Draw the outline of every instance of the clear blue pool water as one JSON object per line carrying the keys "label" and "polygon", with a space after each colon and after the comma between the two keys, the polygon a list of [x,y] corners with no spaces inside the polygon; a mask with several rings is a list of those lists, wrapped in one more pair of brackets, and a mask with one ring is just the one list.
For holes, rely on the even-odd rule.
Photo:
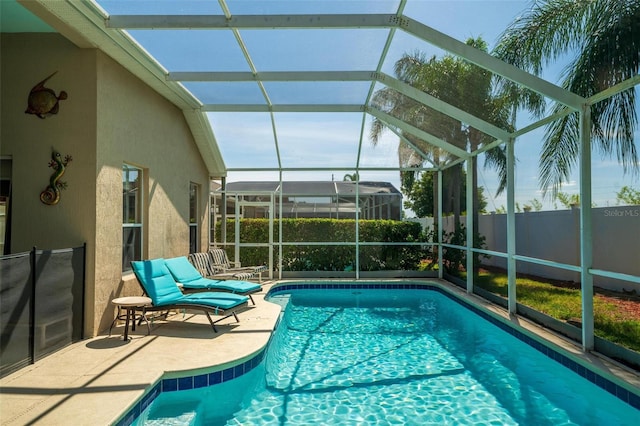
{"label": "clear blue pool water", "polygon": [[161,393],[138,418],[135,424],[146,425],[476,425],[638,425],[640,411],[553,360],[439,292],[418,290],[296,290],[271,296],[270,300],[286,308],[263,360],[248,373],[227,382],[192,390]]}

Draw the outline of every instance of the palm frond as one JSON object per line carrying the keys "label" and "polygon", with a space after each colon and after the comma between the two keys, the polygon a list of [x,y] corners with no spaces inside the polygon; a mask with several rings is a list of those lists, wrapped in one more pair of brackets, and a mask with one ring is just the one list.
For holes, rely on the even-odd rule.
{"label": "palm frond", "polygon": [[[563,71],[562,86],[569,91],[588,98],[638,74],[640,67],[640,2],[636,0],[539,0],[517,21],[503,33],[494,54],[506,61],[538,75],[544,66],[561,55],[576,51],[577,55]],[[636,94],[635,89],[630,89],[591,106],[591,125],[592,147],[600,150],[603,155],[616,156],[625,171],[639,172],[637,147],[633,137],[637,127]],[[580,155],[579,115],[573,114],[551,124],[546,131],[539,165],[541,186],[545,194],[550,190],[554,197],[561,187],[562,183],[567,180]],[[512,96],[509,84],[501,82],[500,91],[507,96]],[[556,105],[553,112],[559,112],[563,107]]]}
{"label": "palm frond", "polygon": [[371,141],[373,146],[377,145],[382,135],[386,129],[386,124],[377,118],[374,118],[371,124],[370,132],[369,133],[369,137]]}
{"label": "palm frond", "polygon": [[499,184],[495,194],[496,197],[502,193],[506,187],[507,183],[507,164],[506,147],[505,145],[501,145],[485,152],[485,157],[484,168],[492,168],[497,171],[499,179]]}
{"label": "palm frond", "polygon": [[511,113],[508,122],[513,126],[516,120],[516,114],[518,110],[523,109],[528,111],[536,118],[541,118],[546,109],[546,104],[544,96],[518,84],[502,77],[497,76],[494,80],[494,89],[496,98],[500,99],[505,108],[511,109]]}
{"label": "palm frond", "polygon": [[494,51],[494,55],[513,65],[537,75],[541,73],[544,65],[571,50],[580,49],[583,41],[585,21],[592,12],[593,4],[598,1],[539,0],[534,3],[533,7],[520,17],[506,30],[502,33]]}
{"label": "palm frond", "polygon": [[547,130],[545,136],[541,156],[539,160],[540,184],[544,197],[550,191],[553,199],[561,189],[563,183],[569,179],[572,168],[579,157],[580,144],[579,131],[579,116],[576,112],[558,120],[551,124]]}

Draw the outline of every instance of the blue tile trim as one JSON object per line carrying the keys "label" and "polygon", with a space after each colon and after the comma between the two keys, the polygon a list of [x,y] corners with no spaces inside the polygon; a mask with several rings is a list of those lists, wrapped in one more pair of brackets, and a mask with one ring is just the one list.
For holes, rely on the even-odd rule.
{"label": "blue tile trim", "polygon": [[437,291],[455,302],[460,304],[486,320],[527,344],[543,354],[566,367],[635,408],[640,410],[640,396],[622,387],[593,371],[531,337],[489,314],[470,303],[457,297],[437,286],[426,283],[387,283],[383,284],[367,283],[360,284],[355,283],[321,283],[311,286],[307,283],[292,283],[272,288],[265,297],[265,299],[274,294],[292,290],[307,289],[364,289],[411,289]]}
{"label": "blue tile trim", "polygon": [[162,389],[161,392],[169,392],[178,390],[178,383],[177,379],[163,379],[161,382]]}
{"label": "blue tile trim", "polygon": [[140,415],[161,393],[178,391],[211,386],[239,377],[249,372],[259,365],[264,358],[266,349],[263,349],[252,358],[239,365],[210,373],[193,376],[187,376],[179,378],[174,378],[162,379],[147,392],[115,425],[118,426],[130,426]]}
{"label": "blue tile trim", "polygon": [[190,376],[186,377],[178,378],[178,390],[188,390],[193,389],[193,376]]}
{"label": "blue tile trim", "polygon": [[213,385],[217,384],[222,383],[222,371],[216,371],[218,372],[210,373],[209,376],[209,385]]}
{"label": "blue tile trim", "polygon": [[193,377],[194,384],[194,388],[198,388],[207,387],[208,385],[208,375],[204,374],[206,375],[201,375]]}

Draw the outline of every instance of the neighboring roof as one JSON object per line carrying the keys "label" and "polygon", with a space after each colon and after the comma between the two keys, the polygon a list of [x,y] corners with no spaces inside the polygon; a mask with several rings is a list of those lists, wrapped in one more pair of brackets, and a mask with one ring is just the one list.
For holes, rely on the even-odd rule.
{"label": "neighboring roof", "polygon": [[[282,193],[288,195],[309,196],[344,195],[355,196],[356,192],[356,182],[348,181],[282,181]],[[276,181],[248,181],[246,182],[235,182],[227,183],[226,187],[227,193],[278,192],[280,187],[280,182]],[[360,182],[358,186],[357,191],[360,196],[364,196],[374,194],[385,194],[403,196],[390,182]]]}

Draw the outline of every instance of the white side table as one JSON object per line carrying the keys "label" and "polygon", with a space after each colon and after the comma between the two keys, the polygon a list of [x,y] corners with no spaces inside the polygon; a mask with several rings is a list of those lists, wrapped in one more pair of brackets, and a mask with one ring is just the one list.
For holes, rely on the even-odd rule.
{"label": "white side table", "polygon": [[[124,341],[128,340],[129,323],[132,321],[132,331],[135,331],[136,321],[139,319],[141,323],[143,319],[147,325],[148,333],[149,335],[150,331],[149,323],[146,317],[146,307],[151,305],[152,301],[149,297],[122,297],[114,299],[110,302],[118,308],[118,312],[109,330],[109,335],[111,335],[111,331],[114,325],[118,320],[125,319]],[[140,317],[136,315],[137,311],[141,311]],[[123,316],[122,312],[123,308],[126,312]]]}

